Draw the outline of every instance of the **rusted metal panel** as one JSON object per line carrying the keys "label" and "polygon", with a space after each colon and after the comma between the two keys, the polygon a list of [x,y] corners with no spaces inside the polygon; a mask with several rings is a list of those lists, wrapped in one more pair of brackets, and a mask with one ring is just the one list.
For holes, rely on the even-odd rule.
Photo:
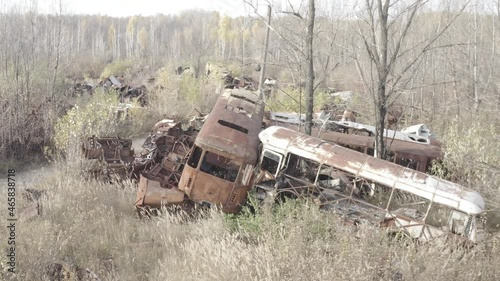
{"label": "rusted metal panel", "polygon": [[[433,135],[429,133],[425,135],[421,135],[411,134],[393,130],[385,129],[384,132],[384,137],[388,139],[395,139],[424,144],[434,144],[437,142],[433,137]],[[376,130],[374,126],[359,123],[348,121],[327,121],[327,123],[337,126],[341,128],[353,130],[361,132],[366,132],[370,134],[370,135],[374,135]]]}
{"label": "rusted metal panel", "polygon": [[[340,121],[331,120],[331,114],[326,111],[314,114],[314,123],[318,125],[317,132],[328,131],[337,131],[350,132],[358,134],[366,134],[370,136],[375,134],[375,126],[365,124],[357,123],[355,121],[357,113],[352,110],[345,110]],[[386,129],[384,131],[384,137],[389,140],[395,139],[424,144],[440,145],[440,142],[436,140],[434,135],[424,124],[420,124],[403,129],[403,131],[398,131]],[[286,127],[291,124],[299,125],[304,123],[305,118],[303,113],[299,118],[299,114],[294,112],[269,112],[267,118],[271,121],[270,124],[278,125]],[[316,136],[319,134],[313,134]]]}
{"label": "rusted metal panel", "polygon": [[[442,152],[441,147],[436,145],[390,138],[383,138],[386,142],[386,148],[388,152],[387,160],[404,166],[408,165],[408,161],[417,161],[412,165],[408,166],[422,172],[427,171],[432,160],[439,159],[442,157]],[[318,127],[312,127],[312,135],[327,141],[352,149],[372,155],[375,147],[375,139],[373,135],[372,136],[344,133],[339,132]],[[297,129],[296,124],[290,123],[278,122],[280,126],[293,129]]]}
{"label": "rusted metal panel", "polygon": [[132,139],[124,139],[117,137],[104,137],[98,138],[95,135],[84,140],[81,147],[84,158],[89,159],[97,160],[103,168],[103,170],[95,172],[103,172],[109,176],[113,174],[122,177],[127,176],[131,168],[132,163],[134,160],[134,151],[132,148]]}
{"label": "rusted metal panel", "polygon": [[[437,159],[442,157],[442,153],[441,148],[437,146],[405,141],[396,139],[384,138],[386,142],[386,146],[387,150],[397,153],[404,153],[414,155],[421,155],[433,159]],[[328,141],[330,141],[343,146],[348,145],[363,147],[374,148],[374,144],[375,142],[374,137],[340,133],[331,131],[327,131],[323,132],[320,132],[318,137]],[[317,130],[313,130],[313,136],[316,131]]]}
{"label": "rusted metal panel", "polygon": [[183,203],[184,199],[184,192],[180,191],[177,187],[167,188],[162,187],[161,182],[149,179],[142,175],[140,177],[136,198],[135,207],[141,207],[160,208],[166,206],[174,205]]}
{"label": "rusted metal panel", "polygon": [[155,123],[152,134],[146,140],[142,147],[146,150],[134,162],[134,177],[139,179],[139,184],[137,192],[136,207],[141,207],[160,208],[162,204],[173,205],[177,205],[185,202],[184,193],[178,189],[179,183],[183,168],[190,150],[193,145],[197,132],[190,127],[185,131],[181,129],[181,124],[170,119],[165,119]]}
{"label": "rusted metal panel", "polygon": [[[258,146],[258,138],[256,138],[261,129],[263,110],[262,104],[258,99],[258,94],[250,91],[238,89],[227,89],[223,94],[210,113],[207,117],[205,123],[199,133],[196,141],[232,155],[238,158],[247,158],[249,162],[255,162],[257,158],[254,147]],[[240,114],[226,108],[228,105],[234,108],[241,107],[246,108],[246,111],[251,113],[252,117],[250,118],[245,114]],[[229,128],[227,125],[220,124],[219,120],[223,120],[242,128],[241,130]],[[241,131],[247,131],[246,133]]]}
{"label": "rusted metal panel", "polygon": [[134,151],[132,148],[132,139],[124,139],[117,137],[103,137],[99,138],[94,136],[88,138],[83,142],[82,146],[82,150],[86,159],[102,159],[106,161],[119,160],[123,161],[128,162],[133,159]]}

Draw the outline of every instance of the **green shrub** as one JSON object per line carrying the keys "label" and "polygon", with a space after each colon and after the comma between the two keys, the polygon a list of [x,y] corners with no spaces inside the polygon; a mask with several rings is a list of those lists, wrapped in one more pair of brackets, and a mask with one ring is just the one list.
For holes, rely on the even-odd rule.
{"label": "green shrub", "polygon": [[94,135],[101,137],[108,136],[118,136],[123,138],[127,138],[135,136],[149,129],[152,125],[150,116],[146,108],[142,108],[135,104],[127,105],[119,103],[115,92],[107,92],[103,90],[98,90],[88,101],[82,100],[57,121],[55,125],[53,141],[56,151],[70,157],[78,157],[80,143],[86,137]]}
{"label": "green shrub", "polygon": [[116,60],[107,65],[102,72],[100,77],[101,79],[106,78],[112,75],[118,76],[122,75],[126,75],[134,65],[132,61],[128,60]]}

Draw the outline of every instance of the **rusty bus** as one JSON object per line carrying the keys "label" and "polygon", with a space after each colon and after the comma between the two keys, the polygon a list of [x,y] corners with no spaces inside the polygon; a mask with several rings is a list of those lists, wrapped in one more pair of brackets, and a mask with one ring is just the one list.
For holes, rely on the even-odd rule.
{"label": "rusty bus", "polygon": [[258,135],[262,128],[263,110],[264,105],[255,92],[241,89],[226,89],[216,103],[197,136],[192,150],[183,171],[178,187],[193,201],[199,203],[207,203],[220,206],[224,212],[233,213],[238,212],[246,199],[247,192],[252,186],[254,171],[258,158],[259,141]]}
{"label": "rusty bus", "polygon": [[[422,172],[429,172],[433,160],[439,160],[442,156],[442,151],[440,146],[440,142],[435,139],[425,125],[421,124],[410,127],[404,132],[389,130],[385,130],[386,134],[385,140],[387,153],[386,160]],[[329,142],[373,156],[374,155],[375,141],[374,133],[375,127],[358,123],[343,121],[342,122],[326,120],[320,114],[317,124],[321,123],[323,126],[314,126],[312,129],[312,135]],[[265,122],[270,125],[277,125],[288,128],[296,129],[298,124],[302,124],[303,119],[300,119],[296,113],[278,112],[267,112],[265,118]]]}
{"label": "rusty bus", "polygon": [[313,196],[319,205],[332,210],[353,223],[367,222],[388,227],[423,242],[439,238],[452,239],[465,243],[480,241],[484,234],[483,223],[481,215],[485,207],[484,200],[479,193],[451,182],[346,148],[282,127],[272,126],[260,132],[259,137],[263,145],[259,167],[260,173],[256,181],[257,196],[276,198],[285,195],[293,197]]}
{"label": "rusty bus", "polygon": [[[442,155],[441,147],[430,144],[425,144],[396,139],[384,138],[386,144],[387,156],[386,160],[421,172],[427,172],[430,168],[433,160],[441,159]],[[325,131],[318,134],[321,139],[373,156],[375,144],[375,136],[368,136],[349,134],[331,131]]]}

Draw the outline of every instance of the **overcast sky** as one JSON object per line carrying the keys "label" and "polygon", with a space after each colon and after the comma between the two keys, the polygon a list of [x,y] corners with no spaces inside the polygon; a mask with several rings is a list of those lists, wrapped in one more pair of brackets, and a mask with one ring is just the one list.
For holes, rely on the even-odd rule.
{"label": "overcast sky", "polygon": [[[238,16],[251,14],[248,6],[246,8],[242,0],[62,0],[64,12],[74,14],[96,14],[107,15],[117,17],[122,17],[141,14],[145,16],[157,14],[177,14],[183,10],[198,9],[218,11],[223,14]],[[38,0],[38,11],[42,13],[53,13],[58,4],[59,0]],[[15,3],[15,0],[9,0]]]}

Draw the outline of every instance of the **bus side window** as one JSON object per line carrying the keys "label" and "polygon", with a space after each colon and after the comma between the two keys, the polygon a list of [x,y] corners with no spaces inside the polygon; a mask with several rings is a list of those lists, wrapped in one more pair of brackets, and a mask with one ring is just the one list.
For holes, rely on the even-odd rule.
{"label": "bus side window", "polygon": [[203,151],[200,147],[196,146],[195,147],[192,154],[190,158],[189,157],[188,165],[193,168],[197,168],[199,161],[201,157],[201,155]]}
{"label": "bus side window", "polygon": [[286,170],[286,174],[293,176],[297,176],[298,174],[297,167],[299,162],[299,158],[297,155],[290,153],[289,152],[287,159]]}
{"label": "bus side window", "polygon": [[291,153],[289,153],[289,157],[287,167],[285,172],[289,175],[297,178],[301,178],[308,181],[312,183],[315,182],[317,172],[319,168],[320,164],[312,160],[305,158],[299,156]]}
{"label": "bus side window", "polygon": [[261,169],[269,172],[270,174],[275,175],[277,174],[279,165],[281,161],[282,157],[282,155],[268,150],[264,150],[261,167]]}
{"label": "bus side window", "polygon": [[423,220],[424,218],[430,203],[430,201],[426,199],[402,190],[394,189],[391,200],[388,207],[389,211],[409,217],[413,219],[419,220]]}
{"label": "bus side window", "polygon": [[444,229],[453,233],[460,235],[464,235],[467,230],[468,232],[467,226],[469,218],[466,214],[440,204],[434,203],[431,207],[428,215],[425,221],[427,224]]}
{"label": "bus side window", "polygon": [[327,165],[323,164],[319,167],[319,172],[315,182],[316,185],[325,188],[332,188],[332,187],[340,185],[340,182],[337,183],[337,181],[332,181],[334,180],[333,176],[335,172],[334,169]]}
{"label": "bus side window", "polygon": [[327,165],[323,164],[319,167],[319,172],[315,184],[320,187],[326,189],[330,189],[341,193],[346,196],[350,196],[351,190],[347,187],[351,185],[350,184],[349,179],[344,175],[342,171],[339,171]]}

